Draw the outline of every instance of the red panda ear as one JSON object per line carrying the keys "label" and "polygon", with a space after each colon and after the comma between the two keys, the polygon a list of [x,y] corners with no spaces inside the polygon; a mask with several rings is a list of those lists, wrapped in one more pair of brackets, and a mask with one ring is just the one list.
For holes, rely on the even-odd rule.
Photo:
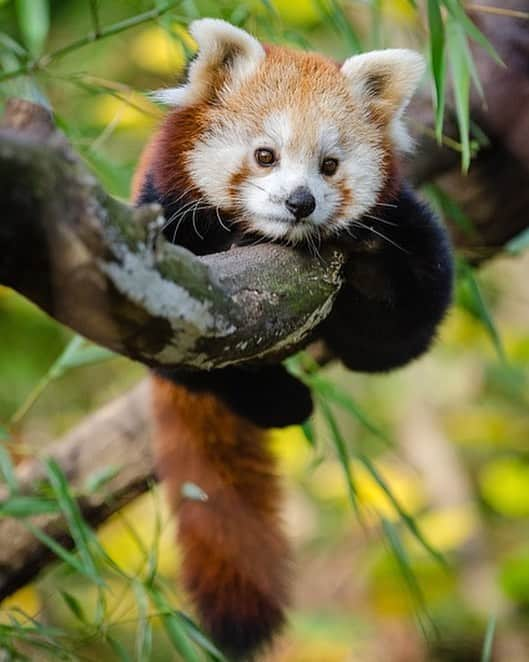
{"label": "red panda ear", "polygon": [[260,42],[248,33],[222,20],[206,18],[192,22],[189,29],[198,46],[197,57],[190,63],[188,80],[183,86],[171,89],[161,90],[151,95],[157,100],[170,105],[189,105],[214,98],[224,89],[228,88],[232,91],[258,68],[265,57],[265,51]]}
{"label": "red panda ear", "polygon": [[351,57],[345,61],[341,68],[341,72],[347,79],[354,95],[387,111],[388,115],[399,113],[405,108],[412,96],[425,70],[424,58],[415,51],[407,49],[388,49],[364,53]]}
{"label": "red panda ear", "polygon": [[402,113],[408,104],[425,70],[425,62],[423,57],[415,51],[406,49],[385,49],[353,56],[345,61],[341,68],[342,74],[346,77],[353,96],[370,110],[374,119],[390,126],[395,148],[406,151],[410,148],[411,140],[401,120]]}

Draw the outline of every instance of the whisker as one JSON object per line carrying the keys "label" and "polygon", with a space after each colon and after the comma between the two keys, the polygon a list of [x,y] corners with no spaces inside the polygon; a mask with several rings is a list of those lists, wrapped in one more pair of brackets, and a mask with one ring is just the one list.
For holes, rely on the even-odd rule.
{"label": "whisker", "polygon": [[368,213],[365,213],[364,216],[371,219],[378,221],[387,225],[398,227],[398,224]]}
{"label": "whisker", "polygon": [[358,221],[352,221],[352,225],[368,230],[372,232],[388,242],[400,250],[408,254],[411,253],[410,252],[382,233],[376,230],[372,227],[368,225],[362,223]]}
{"label": "whisker", "polygon": [[198,237],[203,240],[204,236],[198,231],[196,224],[196,215],[197,209],[200,203],[201,202],[197,202],[197,204],[194,209],[192,219],[193,228]]}
{"label": "whisker", "polygon": [[217,218],[222,228],[228,232],[231,232],[231,229],[226,226],[223,222],[219,213],[219,209],[217,205],[215,208]]}
{"label": "whisker", "polygon": [[258,189],[266,193],[266,189],[263,187],[258,185],[251,181],[248,180],[244,183],[253,186]]}

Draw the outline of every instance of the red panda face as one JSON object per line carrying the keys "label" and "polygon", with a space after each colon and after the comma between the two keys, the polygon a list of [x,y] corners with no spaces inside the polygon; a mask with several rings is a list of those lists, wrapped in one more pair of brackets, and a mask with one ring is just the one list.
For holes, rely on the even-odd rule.
{"label": "red panda face", "polygon": [[415,87],[423,68],[421,56],[411,51],[380,51],[352,57],[340,68],[333,62],[319,55],[274,46],[264,50],[256,39],[223,21],[204,19],[193,23],[191,30],[199,45],[199,57],[191,64],[189,80],[183,87],[158,93],[158,98],[193,111],[200,117],[200,126],[185,150],[183,160],[190,181],[209,205],[228,212],[243,229],[275,240],[282,239],[295,244],[312,236],[324,238],[348,229],[350,224],[376,205],[391,176],[396,152],[408,146],[409,140],[401,122],[401,114]]}

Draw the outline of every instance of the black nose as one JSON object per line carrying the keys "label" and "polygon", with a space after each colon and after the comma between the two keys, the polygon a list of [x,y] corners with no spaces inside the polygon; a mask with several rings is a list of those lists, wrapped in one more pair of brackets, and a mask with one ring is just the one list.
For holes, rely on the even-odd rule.
{"label": "black nose", "polygon": [[295,215],[296,219],[304,218],[310,215],[314,210],[316,206],[315,198],[307,187],[300,186],[291,193],[285,202],[287,209]]}

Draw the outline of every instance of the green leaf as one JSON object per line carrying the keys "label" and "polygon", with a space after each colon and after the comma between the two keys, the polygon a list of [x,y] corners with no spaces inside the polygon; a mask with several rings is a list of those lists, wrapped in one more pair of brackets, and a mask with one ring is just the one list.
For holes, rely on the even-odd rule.
{"label": "green leaf", "polygon": [[333,402],[341,407],[354,417],[366,430],[389,445],[390,442],[387,436],[368,416],[352,398],[333,383],[317,375],[312,375],[307,379],[310,386],[321,396]]}
{"label": "green leaf", "polygon": [[26,59],[28,55],[27,51],[16,41],[10,36],[4,32],[0,32],[0,48],[13,54],[22,59]]}
{"label": "green leaf", "polygon": [[438,0],[428,0],[427,10],[430,35],[430,64],[434,82],[435,96],[435,109],[436,117],[435,128],[437,141],[441,143],[442,139],[444,115],[445,99],[446,64],[445,55],[445,30]]}
{"label": "green leaf", "polygon": [[49,5],[48,0],[15,0],[15,8],[19,27],[22,37],[24,43],[33,56],[37,56],[41,54],[48,35],[50,24]]}
{"label": "green leaf", "polygon": [[492,651],[494,638],[495,634],[496,624],[496,620],[495,616],[491,616],[488,623],[484,640],[481,658],[481,662],[491,662],[492,658]]}
{"label": "green leaf", "polygon": [[80,603],[77,598],[70,593],[64,590],[60,590],[60,594],[64,601],[66,605],[75,617],[78,620],[83,623],[88,623],[82,607]]}
{"label": "green leaf", "polygon": [[[423,614],[431,621],[430,617],[426,609],[426,603],[421,589],[412,567],[409,557],[399,537],[397,530],[391,522],[382,516],[381,518],[382,527],[387,541],[397,562],[402,575],[419,610]],[[423,626],[421,621],[421,628]]]}
{"label": "green leaf", "polygon": [[118,475],[122,467],[115,465],[109,465],[94,472],[87,477],[84,486],[84,492],[88,494],[92,494],[96,492]]}
{"label": "green leaf", "polygon": [[492,44],[470,19],[458,0],[442,0],[453,17],[461,26],[468,35],[472,39],[483,48],[485,49],[492,59],[496,61],[500,65],[505,66],[504,62]]}
{"label": "green leaf", "polygon": [[361,52],[363,50],[361,41],[348,19],[342,7],[337,0],[317,0],[318,6],[323,17],[327,19],[336,32],[343,38],[352,54]]}
{"label": "green leaf", "polygon": [[132,662],[132,659],[127,650],[120,640],[107,633],[105,635],[105,640],[108,644],[118,659],[122,662]]}
{"label": "green leaf", "polygon": [[18,483],[11,457],[8,450],[4,445],[0,444],[0,474],[7,485],[11,494],[15,493],[18,489]]}
{"label": "green leaf", "polygon": [[414,518],[406,512],[372,461],[364,454],[360,452],[356,454],[359,460],[365,467],[379,486],[386,494],[395,509],[410,532],[429,554],[442,565],[446,566],[447,562],[441,553],[430,545],[430,544],[423,536]]}
{"label": "green leaf", "polygon": [[196,625],[196,624],[182,612],[178,612],[179,617],[186,628],[188,636],[212,657],[217,662],[228,662],[227,658],[222,653],[207,637]]}
{"label": "green leaf", "polygon": [[30,522],[24,522],[25,527],[46,546],[60,559],[73,569],[83,575],[86,576],[96,583],[101,584],[104,582],[96,575],[88,571],[83,564],[81,564],[74,554],[67,550],[42,530],[35,526]]}
{"label": "green leaf", "polygon": [[82,516],[77,502],[71,493],[68,483],[62,470],[56,461],[50,457],[45,460],[45,466],[52,489],[62,512],[67,522],[69,531],[75,543],[76,548],[85,569],[85,573],[94,576],[98,576],[96,565],[91,552],[89,545],[91,534]]}
{"label": "green leaf", "polygon": [[144,586],[138,582],[134,582],[134,591],[136,598],[136,602],[138,614],[137,618],[136,643],[136,659],[142,662],[145,662],[150,659],[152,648],[152,626],[149,617],[148,609],[149,605],[147,594]]}
{"label": "green leaf", "polygon": [[316,448],[316,441],[314,432],[314,428],[311,420],[307,420],[301,424],[302,430],[307,441],[312,448]]}
{"label": "green leaf", "polygon": [[508,242],[505,246],[505,250],[509,253],[513,255],[519,255],[529,248],[529,228],[524,230]]}
{"label": "green leaf", "polygon": [[452,16],[448,16],[446,24],[446,36],[452,75],[457,120],[458,124],[462,151],[462,168],[465,173],[470,165],[471,156],[469,130],[469,105],[470,83],[470,73],[466,51],[466,38],[460,25]]}
{"label": "green leaf", "polygon": [[132,659],[124,645],[117,638],[113,637],[107,633],[104,637],[114,653],[121,662],[132,662]]}
{"label": "green leaf", "polygon": [[69,342],[61,354],[53,364],[50,369],[49,374],[53,380],[61,376],[67,371],[78,367],[96,363],[115,357],[115,354],[104,348],[94,345],[89,344],[82,336],[76,335]]}
{"label": "green leaf", "polygon": [[161,591],[157,588],[153,586],[148,589],[149,595],[157,610],[167,635],[173,646],[174,650],[180,654],[185,662],[201,662],[201,657],[194,646],[191,642],[186,628],[179,613],[173,609]]}
{"label": "green leaf", "polygon": [[357,514],[359,513],[359,508],[357,496],[357,492],[352,473],[350,463],[350,458],[348,448],[342,436],[336,421],[328,404],[325,399],[319,397],[318,402],[330,432],[332,440],[336,450],[346,481],[350,500]]}
{"label": "green leaf", "polygon": [[478,283],[473,270],[465,261],[459,259],[458,266],[458,270],[467,286],[468,293],[472,304],[472,311],[479,319],[485,328],[494,346],[498,356],[502,362],[507,363],[507,358],[500,335],[496,327],[492,316],[489,310]]}
{"label": "green leaf", "polygon": [[81,346],[73,353],[69,356],[67,361],[63,365],[63,371],[83,366],[96,364],[116,357],[117,355],[113,352],[105,348],[96,345],[88,344],[90,345]]}
{"label": "green leaf", "polygon": [[42,514],[56,513],[60,511],[58,504],[55,500],[31,496],[21,496],[15,495],[0,504],[0,516],[18,518],[22,518],[34,516]]}
{"label": "green leaf", "polygon": [[422,187],[422,189],[426,195],[439,210],[444,217],[452,221],[466,234],[470,236],[474,236],[478,233],[472,221],[459,206],[456,201],[443,191],[440,187],[435,184],[428,184]]}

